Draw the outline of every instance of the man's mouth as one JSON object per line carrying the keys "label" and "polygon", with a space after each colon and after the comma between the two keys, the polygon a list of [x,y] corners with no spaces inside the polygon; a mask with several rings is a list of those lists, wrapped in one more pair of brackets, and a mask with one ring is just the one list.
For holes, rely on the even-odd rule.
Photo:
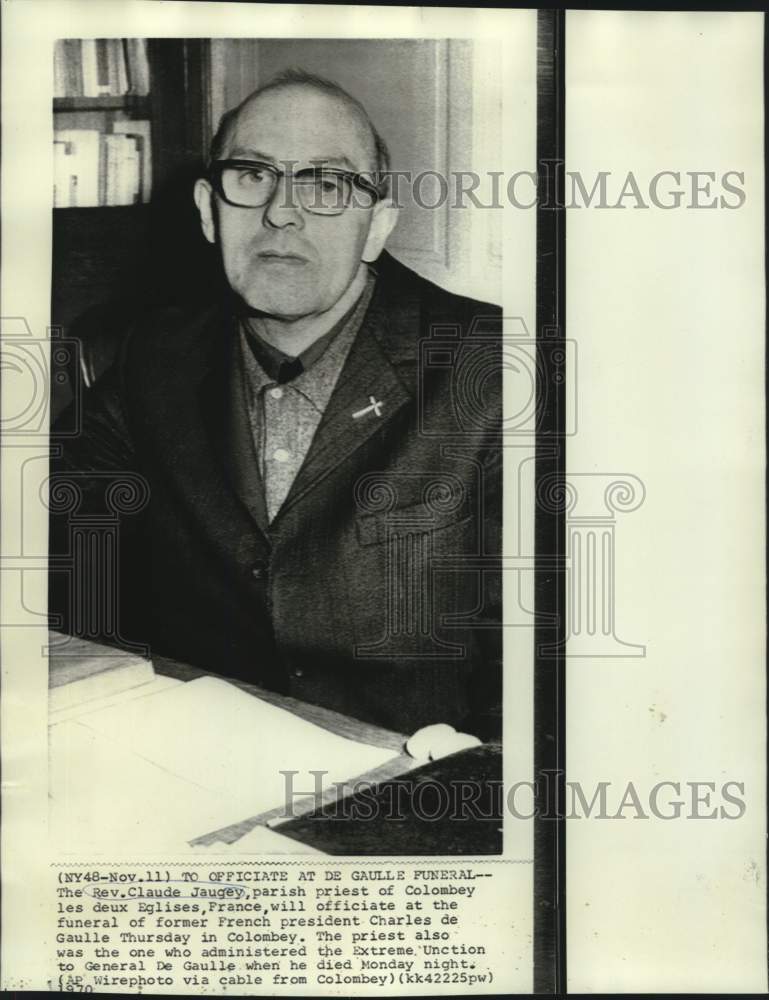
{"label": "man's mouth", "polygon": [[291,252],[284,252],[273,250],[264,250],[257,253],[257,257],[262,261],[269,263],[295,265],[308,263],[307,258],[299,254]]}

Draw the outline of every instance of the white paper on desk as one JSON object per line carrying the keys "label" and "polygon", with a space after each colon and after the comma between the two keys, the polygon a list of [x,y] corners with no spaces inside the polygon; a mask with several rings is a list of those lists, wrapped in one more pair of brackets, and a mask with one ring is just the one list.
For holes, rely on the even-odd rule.
{"label": "white paper on desk", "polygon": [[223,815],[233,815],[236,807],[227,798],[179,777],[76,721],[67,721],[50,727],[51,842],[55,849],[65,854],[117,854],[164,849],[182,852],[191,850],[186,843],[202,828],[215,828]]}
{"label": "white paper on desk", "polygon": [[350,779],[397,756],[395,752],[342,738],[216,678],[203,677],[147,697],[127,701],[52,727],[52,795],[54,802],[54,836],[75,826],[88,845],[102,843],[111,850],[175,845],[282,805],[286,797],[286,771],[294,771],[294,793],[313,793],[315,779],[310,771],[323,771],[322,788]]}
{"label": "white paper on desk", "polygon": [[164,676],[155,676],[152,680],[132,688],[103,696],[86,702],[49,711],[49,724],[53,725],[73,719],[79,719],[87,715],[115,705],[121,705],[136,698],[145,698],[170,688],[180,686],[183,682],[175,678]]}

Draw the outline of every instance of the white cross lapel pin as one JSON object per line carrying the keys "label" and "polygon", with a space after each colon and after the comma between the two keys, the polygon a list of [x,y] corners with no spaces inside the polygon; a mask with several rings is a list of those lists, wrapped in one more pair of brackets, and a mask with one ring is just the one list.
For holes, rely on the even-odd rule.
{"label": "white cross lapel pin", "polygon": [[374,396],[369,396],[370,405],[353,413],[352,416],[353,419],[358,419],[372,412],[378,417],[382,415],[382,410],[383,404],[381,401],[377,401]]}

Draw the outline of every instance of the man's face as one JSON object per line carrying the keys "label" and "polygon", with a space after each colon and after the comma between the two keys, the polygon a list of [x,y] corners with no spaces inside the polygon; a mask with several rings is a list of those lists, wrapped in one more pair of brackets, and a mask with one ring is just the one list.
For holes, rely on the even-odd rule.
{"label": "man's face", "polygon": [[[206,237],[219,240],[226,275],[231,287],[253,309],[279,318],[296,319],[320,314],[331,308],[349,287],[365,254],[375,212],[382,208],[363,207],[356,198],[340,215],[318,215],[301,208],[295,194],[285,188],[286,179],[280,180],[269,203],[259,208],[234,207],[212,192],[205,181],[197,196]],[[373,168],[373,142],[363,123],[338,99],[305,86],[290,86],[264,93],[243,109],[230,133],[222,158],[257,160],[295,171],[320,164],[354,172],[370,172]]]}

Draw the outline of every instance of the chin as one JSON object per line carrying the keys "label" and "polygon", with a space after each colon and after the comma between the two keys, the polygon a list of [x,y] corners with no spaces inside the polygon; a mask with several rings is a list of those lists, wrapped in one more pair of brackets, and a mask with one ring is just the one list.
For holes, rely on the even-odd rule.
{"label": "chin", "polygon": [[286,300],[281,297],[242,296],[248,307],[257,312],[280,319],[289,321],[297,319],[315,312],[313,308],[305,308],[293,299]]}
{"label": "chin", "polygon": [[320,310],[313,302],[295,294],[281,290],[271,289],[267,290],[247,288],[239,291],[240,296],[251,309],[273,316],[289,320],[299,318]]}
{"label": "chin", "polygon": [[323,311],[327,307],[325,303],[318,300],[317,288],[305,282],[279,282],[273,279],[260,279],[237,283],[233,282],[233,287],[250,308],[268,315],[289,320],[298,318]]}

